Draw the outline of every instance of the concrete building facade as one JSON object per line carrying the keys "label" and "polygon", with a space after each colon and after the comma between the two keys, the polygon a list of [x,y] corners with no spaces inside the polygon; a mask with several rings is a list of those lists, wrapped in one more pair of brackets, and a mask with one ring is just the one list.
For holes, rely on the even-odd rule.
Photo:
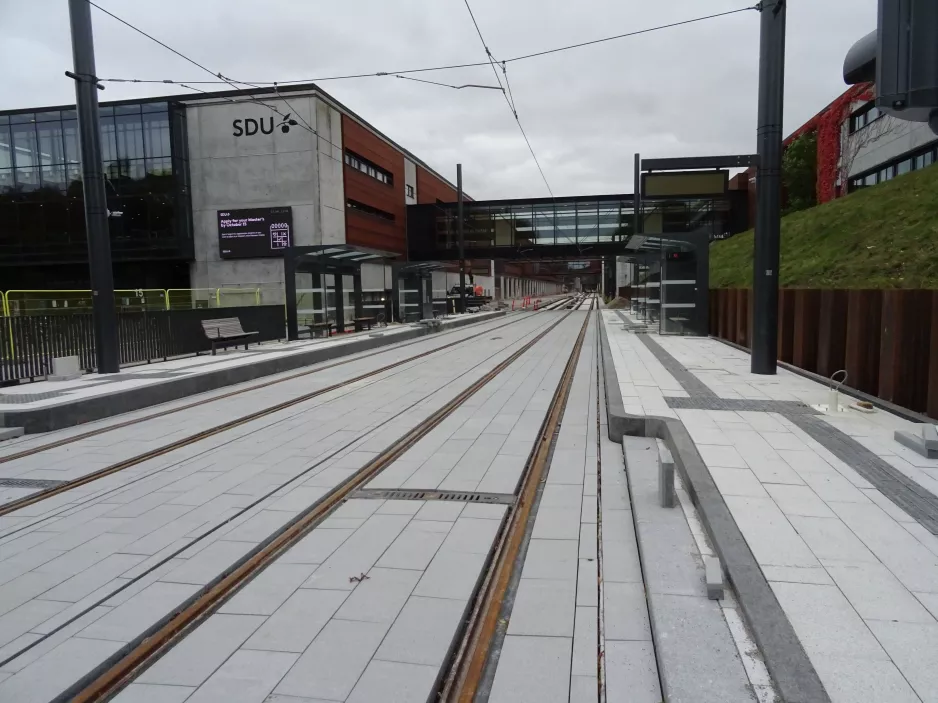
{"label": "concrete building facade", "polygon": [[[456,202],[456,185],[312,83],[292,86],[158,97],[101,104],[101,136],[106,182],[116,288],[224,290],[262,290],[264,302],[274,302],[284,289],[284,271],[280,253],[272,243],[264,252],[254,247],[236,250],[222,243],[222,225],[242,218],[237,212],[282,212],[281,228],[289,234],[277,246],[345,245],[385,256],[387,264],[363,265],[362,288],[374,292],[391,290],[390,261],[407,259],[407,205]],[[87,251],[75,106],[0,111],[0,265],[7,288],[75,289],[87,287]],[[474,262],[477,283],[493,296],[498,289],[491,262]],[[433,284],[441,291],[452,288],[452,269]],[[535,291],[534,283],[510,287]]]}

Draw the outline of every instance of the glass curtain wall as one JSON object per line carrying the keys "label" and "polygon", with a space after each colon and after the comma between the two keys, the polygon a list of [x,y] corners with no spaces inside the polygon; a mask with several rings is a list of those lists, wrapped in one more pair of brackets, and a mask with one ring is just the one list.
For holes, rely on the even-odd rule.
{"label": "glass curtain wall", "polygon": [[[566,201],[559,199],[552,202],[464,203],[465,219],[464,235],[466,247],[516,247],[558,245],[584,245],[623,242],[632,231],[632,202],[625,200]],[[453,249],[458,248],[455,205],[438,206],[435,215],[436,248],[441,249]]]}
{"label": "glass curtain wall", "polygon": [[[0,115],[0,256],[8,262],[36,258],[82,259],[87,255],[77,117],[74,109]],[[177,180],[174,174],[170,105],[161,103],[100,107],[102,157],[109,211],[123,213],[108,220],[114,254],[150,253],[177,249],[177,238],[189,234],[178,230],[175,204]]]}

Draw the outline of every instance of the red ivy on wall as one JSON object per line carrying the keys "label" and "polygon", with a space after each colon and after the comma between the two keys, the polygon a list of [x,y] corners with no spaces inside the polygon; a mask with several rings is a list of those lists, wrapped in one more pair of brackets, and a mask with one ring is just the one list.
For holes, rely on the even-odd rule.
{"label": "red ivy on wall", "polygon": [[[838,167],[841,145],[841,127],[851,111],[851,106],[854,102],[871,100],[874,96],[872,83],[854,85],[785,140],[785,147],[804,134],[813,131],[817,131],[817,169],[816,192],[818,204],[825,203],[838,197],[837,186]],[[841,188],[845,191],[847,184],[841,184]]]}

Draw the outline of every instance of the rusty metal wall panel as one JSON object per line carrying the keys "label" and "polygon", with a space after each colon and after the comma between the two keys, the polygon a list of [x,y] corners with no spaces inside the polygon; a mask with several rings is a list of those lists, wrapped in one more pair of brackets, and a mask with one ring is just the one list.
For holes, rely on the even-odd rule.
{"label": "rusty metal wall panel", "polygon": [[749,289],[740,289],[737,291],[736,306],[736,321],[735,334],[733,341],[740,345],[748,347],[749,309],[749,300],[751,297]]}
{"label": "rusty metal wall panel", "polygon": [[724,338],[735,343],[736,339],[736,303],[739,291],[736,289],[731,289],[727,291],[726,312],[727,317],[726,324],[726,328]]}
{"label": "rusty metal wall panel", "polygon": [[848,374],[847,385],[874,395],[878,393],[878,383],[883,290],[852,290],[847,292],[847,322],[845,364]]}
{"label": "rusty metal wall panel", "polygon": [[821,291],[814,289],[796,289],[794,293],[793,363],[799,367],[812,372],[817,372],[818,335]]}
{"label": "rusty metal wall panel", "polygon": [[794,303],[794,289],[781,289],[779,293],[778,310],[778,346],[777,351],[778,359],[787,363],[792,363],[793,349]]}
{"label": "rusty metal wall panel", "polygon": [[822,376],[829,377],[838,370],[845,368],[847,307],[847,290],[821,290],[820,294],[818,334],[817,371]]}
{"label": "rusty metal wall panel", "polygon": [[923,411],[927,408],[929,365],[930,330],[927,323],[931,321],[932,292],[919,290],[891,290],[883,292],[878,397],[916,411]]}
{"label": "rusty metal wall panel", "polygon": [[930,323],[929,328],[928,369],[926,388],[926,414],[933,418],[938,418],[938,291],[929,291],[931,299],[931,309],[929,319]]}

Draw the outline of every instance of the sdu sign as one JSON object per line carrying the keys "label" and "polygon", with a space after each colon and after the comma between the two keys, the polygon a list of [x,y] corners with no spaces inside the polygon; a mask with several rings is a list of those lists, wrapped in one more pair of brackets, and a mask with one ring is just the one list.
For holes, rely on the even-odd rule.
{"label": "sdu sign", "polygon": [[275,118],[272,114],[269,118],[254,119],[256,118],[236,119],[233,122],[233,137],[252,136],[259,132],[266,135],[272,134],[275,128],[279,127],[282,133],[286,134],[290,131],[290,127],[299,124],[296,120],[291,118],[291,114],[289,113],[282,117],[279,123],[275,123]]}

